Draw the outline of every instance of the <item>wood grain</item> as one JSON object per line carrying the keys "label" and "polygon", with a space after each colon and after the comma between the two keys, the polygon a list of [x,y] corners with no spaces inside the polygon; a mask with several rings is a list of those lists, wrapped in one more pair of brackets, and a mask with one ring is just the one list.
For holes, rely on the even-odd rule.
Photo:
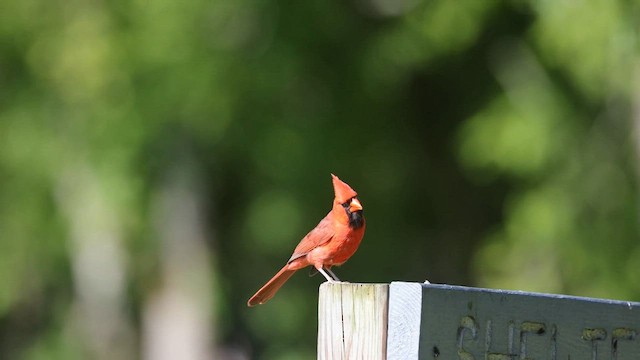
{"label": "wood grain", "polygon": [[387,332],[388,284],[356,284],[344,283],[323,283],[320,287],[319,304],[318,311],[319,315],[318,326],[318,359],[326,360],[347,359],[386,359]]}
{"label": "wood grain", "polygon": [[422,301],[422,286],[418,283],[393,282],[390,286],[389,297],[388,333],[387,344],[387,359],[394,360],[417,359],[419,350]]}

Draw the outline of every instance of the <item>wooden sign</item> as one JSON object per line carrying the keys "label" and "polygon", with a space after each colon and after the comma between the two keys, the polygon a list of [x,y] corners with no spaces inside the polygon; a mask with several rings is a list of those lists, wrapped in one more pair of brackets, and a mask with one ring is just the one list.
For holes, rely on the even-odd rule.
{"label": "wooden sign", "polygon": [[568,296],[426,284],[394,282],[390,284],[386,359],[415,359],[508,360],[524,359],[565,360],[590,360],[602,359],[625,360],[640,360],[640,303],[584,298]]}
{"label": "wooden sign", "polygon": [[318,332],[318,359],[381,359],[528,360],[596,360],[600,359],[625,360],[640,360],[640,303],[534,293],[415,283],[395,282],[389,284],[323,283],[320,288]]}

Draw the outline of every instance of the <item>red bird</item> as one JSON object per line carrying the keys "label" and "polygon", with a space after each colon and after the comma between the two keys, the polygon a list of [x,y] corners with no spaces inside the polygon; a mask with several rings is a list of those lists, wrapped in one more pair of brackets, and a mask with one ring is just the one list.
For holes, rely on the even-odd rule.
{"label": "red bird", "polygon": [[300,242],[285,266],[254,295],[248,301],[247,306],[253,306],[265,303],[274,296],[279,289],[296,271],[308,266],[312,265],[330,282],[340,281],[330,268],[344,263],[355,253],[362,240],[365,229],[365,220],[363,214],[363,208],[357,197],[357,193],[348,185],[332,174],[334,192],[335,196],[332,209],[317,226],[306,235]]}

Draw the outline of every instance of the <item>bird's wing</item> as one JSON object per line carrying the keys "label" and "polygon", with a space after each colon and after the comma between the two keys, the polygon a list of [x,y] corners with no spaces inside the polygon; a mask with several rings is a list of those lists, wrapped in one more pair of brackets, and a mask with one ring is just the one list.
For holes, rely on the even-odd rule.
{"label": "bird's wing", "polygon": [[306,255],[312,250],[330,241],[333,237],[335,233],[332,222],[328,214],[323,220],[300,241],[289,260],[289,262]]}

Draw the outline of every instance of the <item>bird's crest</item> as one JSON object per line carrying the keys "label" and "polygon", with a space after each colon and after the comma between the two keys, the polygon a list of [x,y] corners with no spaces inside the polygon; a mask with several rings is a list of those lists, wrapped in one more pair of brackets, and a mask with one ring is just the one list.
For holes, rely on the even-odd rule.
{"label": "bird's crest", "polygon": [[332,173],[332,178],[335,197],[341,204],[346,202],[353,197],[357,196],[357,194],[349,185],[342,181],[336,176]]}

